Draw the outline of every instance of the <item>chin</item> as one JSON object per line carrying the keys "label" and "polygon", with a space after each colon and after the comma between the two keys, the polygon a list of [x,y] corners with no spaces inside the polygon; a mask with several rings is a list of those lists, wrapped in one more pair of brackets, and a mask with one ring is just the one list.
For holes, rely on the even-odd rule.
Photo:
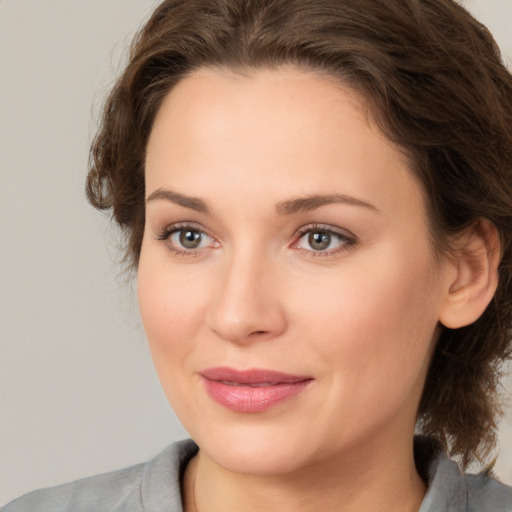
{"label": "chin", "polygon": [[240,474],[266,475],[289,474],[312,462],[317,451],[313,446],[309,446],[304,441],[310,438],[306,432],[300,432],[288,426],[276,424],[255,424],[253,417],[252,422],[246,421],[241,424],[219,423],[206,429],[189,430],[192,437],[206,456],[227,471]]}
{"label": "chin", "polygon": [[[292,473],[300,468],[304,463],[303,455],[297,447],[284,446],[281,441],[271,442],[267,441],[261,442],[246,442],[242,439],[232,439],[228,446],[219,444],[214,441],[207,442],[201,449],[205,454],[217,464],[226,470],[234,473],[264,476]],[[224,449],[219,449],[222,445]]]}

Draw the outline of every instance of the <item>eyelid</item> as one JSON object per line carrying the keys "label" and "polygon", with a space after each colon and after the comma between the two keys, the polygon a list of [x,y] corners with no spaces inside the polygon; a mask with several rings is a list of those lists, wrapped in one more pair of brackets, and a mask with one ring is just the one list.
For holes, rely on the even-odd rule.
{"label": "eyelid", "polygon": [[195,222],[190,221],[190,222],[185,221],[183,222],[178,222],[169,224],[158,230],[155,230],[155,238],[159,240],[164,240],[174,232],[182,230],[188,229],[200,232],[210,237],[210,238],[214,238],[200,225]]}
{"label": "eyelid", "polygon": [[165,226],[164,228],[155,232],[155,239],[158,241],[164,242],[168,250],[179,256],[195,256],[212,247],[202,247],[195,249],[187,249],[183,247],[181,248],[170,242],[171,235],[177,232],[188,230],[196,231],[209,238],[214,242],[215,248],[219,244],[215,237],[212,235],[200,225],[195,222],[182,221],[182,222],[173,223]]}
{"label": "eyelid", "polygon": [[[288,246],[291,248],[307,254],[307,256],[312,257],[332,256],[346,251],[353,247],[358,240],[356,236],[345,229],[322,223],[312,223],[300,227],[294,234],[292,243]],[[164,242],[168,250],[179,256],[197,256],[209,249],[218,247],[220,245],[216,237],[212,235],[198,223],[191,221],[183,221],[170,224],[155,233],[155,239]],[[298,247],[300,241],[306,234],[317,231],[329,234],[340,239],[340,243],[336,248],[321,250],[317,250]],[[188,249],[184,247],[180,247],[170,241],[171,236],[176,232],[188,230],[196,231],[211,239],[213,242],[206,247],[201,247],[194,249]]]}
{"label": "eyelid", "polygon": [[[354,234],[344,229],[330,225],[318,223],[313,223],[301,227],[296,232],[291,247],[308,254],[311,257],[319,257],[332,256],[346,251],[352,248],[357,243],[358,239]],[[338,237],[345,241],[333,249],[329,249],[316,251],[313,249],[308,249],[297,247],[298,242],[308,233],[315,232],[323,232]]]}

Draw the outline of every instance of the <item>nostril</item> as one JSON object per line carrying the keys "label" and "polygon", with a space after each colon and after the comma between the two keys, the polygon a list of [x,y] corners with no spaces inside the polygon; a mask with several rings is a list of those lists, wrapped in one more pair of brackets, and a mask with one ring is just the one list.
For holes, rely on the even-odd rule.
{"label": "nostril", "polygon": [[259,330],[261,331],[255,331],[250,334],[252,336],[264,335],[267,334],[267,331]]}

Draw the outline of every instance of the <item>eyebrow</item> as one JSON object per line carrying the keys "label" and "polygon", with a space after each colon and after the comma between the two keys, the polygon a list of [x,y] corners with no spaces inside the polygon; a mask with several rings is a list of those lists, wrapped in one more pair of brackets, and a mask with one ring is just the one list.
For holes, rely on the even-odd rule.
{"label": "eyebrow", "polygon": [[[331,204],[343,204],[367,208],[379,214],[382,212],[373,205],[362,200],[343,194],[329,194],[327,195],[313,195],[296,198],[280,202],[276,206],[276,211],[278,215],[291,215],[299,212],[310,211]],[[167,189],[159,188],[150,194],[146,199],[146,203],[157,200],[166,200],[183,207],[188,208],[203,213],[209,213],[208,207],[205,201],[195,197],[189,196]]]}
{"label": "eyebrow", "polygon": [[295,213],[314,210],[323,206],[339,203],[354,206],[363,207],[380,214],[382,213],[378,208],[371,204],[351,196],[340,194],[331,194],[327,195],[314,195],[297,198],[281,202],[276,205],[276,210],[279,215],[291,215]]}
{"label": "eyebrow", "polygon": [[146,200],[146,204],[155,200],[167,200],[180,206],[194,210],[203,213],[208,213],[209,209],[204,201],[198,198],[187,196],[171,190],[159,188],[149,195]]}

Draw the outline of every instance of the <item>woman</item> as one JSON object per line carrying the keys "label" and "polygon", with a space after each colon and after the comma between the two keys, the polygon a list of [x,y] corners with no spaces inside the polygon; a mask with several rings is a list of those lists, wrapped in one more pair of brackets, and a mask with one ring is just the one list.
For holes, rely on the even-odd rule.
{"label": "woman", "polygon": [[137,269],[140,310],[158,375],[173,408],[194,440],[173,445],[149,463],[31,494],[7,506],[6,512],[33,510],[197,511],[236,510],[383,510],[387,511],[512,510],[512,491],[488,475],[466,476],[443,453],[457,458],[462,471],[473,461],[487,462],[494,447],[499,369],[510,353],[512,293],[512,81],[488,32],[452,0],[167,0],[159,6],[134,43],[127,68],[111,93],[93,150],[87,190],[93,206],[110,210],[126,234],[128,257]]}

